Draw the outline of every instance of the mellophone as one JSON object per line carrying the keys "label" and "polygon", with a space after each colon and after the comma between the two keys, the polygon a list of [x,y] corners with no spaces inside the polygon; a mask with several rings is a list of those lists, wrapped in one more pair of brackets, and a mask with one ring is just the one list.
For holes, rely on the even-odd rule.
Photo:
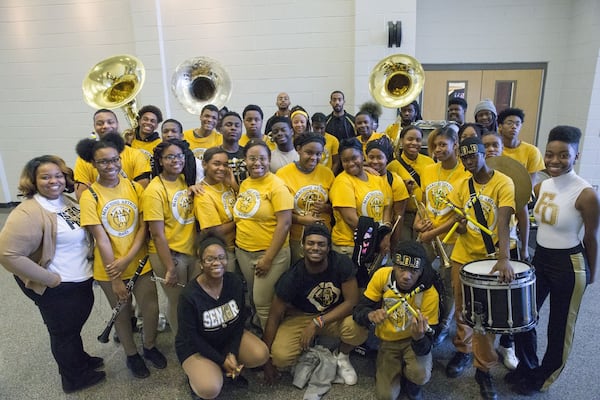
{"label": "mellophone", "polygon": [[126,285],[126,289],[129,297],[125,300],[119,300],[115,307],[113,308],[111,317],[102,333],[96,338],[102,343],[107,343],[109,339],[110,332],[122,308],[126,305],[128,301],[136,281],[140,275],[149,258],[149,255],[147,255],[142,259],[140,260],[137,268],[132,278],[128,281]]}
{"label": "mellophone", "polygon": [[460,272],[460,277],[462,285],[463,305],[462,313],[467,323],[478,333],[514,333],[527,331],[534,328],[538,319],[536,296],[536,280],[534,269],[527,263],[521,261],[511,260],[511,264],[515,272],[515,279],[509,283],[503,283],[498,280],[498,276],[489,274],[497,260],[493,259],[486,259],[468,263],[463,266]]}

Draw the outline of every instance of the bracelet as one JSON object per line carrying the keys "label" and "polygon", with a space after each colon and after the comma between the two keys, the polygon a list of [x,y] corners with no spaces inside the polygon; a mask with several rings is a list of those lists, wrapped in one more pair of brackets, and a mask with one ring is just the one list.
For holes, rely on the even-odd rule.
{"label": "bracelet", "polygon": [[325,324],[324,321],[323,317],[320,315],[312,319],[312,322],[319,328],[323,328]]}

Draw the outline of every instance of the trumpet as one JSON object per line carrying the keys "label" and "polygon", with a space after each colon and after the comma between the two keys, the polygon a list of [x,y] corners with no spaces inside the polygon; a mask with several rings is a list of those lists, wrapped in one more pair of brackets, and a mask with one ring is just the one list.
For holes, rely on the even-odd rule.
{"label": "trumpet", "polygon": [[[440,238],[436,235],[432,243],[432,246],[436,254],[439,256],[444,268],[451,268],[450,260],[446,252],[443,244]],[[423,203],[417,200],[416,195],[410,195],[416,205],[417,211],[419,218],[425,221],[429,221],[425,207]]]}

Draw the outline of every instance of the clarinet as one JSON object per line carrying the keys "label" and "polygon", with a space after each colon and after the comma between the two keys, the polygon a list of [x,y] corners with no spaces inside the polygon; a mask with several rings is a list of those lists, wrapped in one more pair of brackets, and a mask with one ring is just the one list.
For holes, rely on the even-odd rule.
{"label": "clarinet", "polygon": [[143,259],[140,260],[137,268],[133,276],[126,285],[128,296],[127,300],[119,300],[115,307],[112,309],[112,313],[111,317],[102,333],[97,337],[98,341],[102,343],[107,343],[109,340],[109,336],[113,326],[122,308],[126,305],[129,300],[129,296],[131,293],[137,279],[140,276],[141,272],[146,264],[149,257],[147,254]]}

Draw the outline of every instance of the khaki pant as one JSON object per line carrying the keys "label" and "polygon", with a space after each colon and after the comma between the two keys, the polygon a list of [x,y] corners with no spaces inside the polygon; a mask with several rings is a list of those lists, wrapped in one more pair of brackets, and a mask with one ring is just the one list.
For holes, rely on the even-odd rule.
{"label": "khaki pant", "polygon": [[412,338],[396,341],[388,341],[382,340],[379,347],[376,362],[376,395],[378,400],[394,400],[398,398],[401,389],[400,381],[402,374],[408,380],[417,385],[423,385],[429,381],[431,377],[432,365],[432,357],[431,352],[424,356],[417,356],[414,352],[411,346]]}
{"label": "khaki pant", "polygon": [[259,318],[262,329],[264,330],[268,316],[274,292],[274,286],[279,278],[290,266],[290,251],[289,246],[281,248],[275,257],[269,270],[265,277],[255,277],[255,266],[258,261],[265,253],[265,251],[249,252],[236,247],[235,252],[239,265],[246,282],[252,305],[255,308],[257,317]]}
{"label": "khaki pant", "polygon": [[[133,288],[133,292],[138,306],[144,318],[144,325],[143,346],[149,350],[154,347],[157,333],[158,317],[158,299],[156,285],[151,279],[152,273],[150,272],[139,276]],[[132,314],[130,297],[127,303],[121,310],[115,321],[115,329],[125,352],[128,357],[138,353],[136,345],[133,338],[132,328],[130,319]],[[112,285],[111,281],[97,281],[107,298],[111,307],[115,307],[118,301],[117,297],[112,290]]]}
{"label": "khaki pant", "polygon": [[[445,293],[443,298],[445,307],[442,314],[439,319],[441,329],[449,327],[454,316],[455,308],[454,292],[452,284],[452,268],[446,268],[444,267],[440,257],[436,258],[436,255],[432,246],[428,244],[424,245],[429,259],[432,260],[432,265],[439,273],[442,279],[444,285]],[[443,244],[445,252],[449,258],[452,253],[455,244]]]}
{"label": "khaki pant", "polygon": [[[276,335],[271,347],[271,355],[275,366],[279,368],[284,368],[295,364],[302,351],[300,340],[303,331],[306,326],[313,323],[312,320],[319,314],[309,314],[297,312],[285,317],[278,328]],[[368,335],[367,329],[356,324],[350,315],[341,320],[325,324],[323,328],[317,329],[317,335],[338,338],[344,343],[354,346],[364,343]]]}
{"label": "khaki pant", "polygon": [[495,350],[495,341],[496,335],[493,333],[481,334],[474,332],[471,327],[467,325],[462,312],[464,299],[462,293],[462,284],[460,280],[460,272],[463,266],[462,264],[452,261],[452,282],[456,307],[455,318],[457,326],[457,332],[453,342],[457,350],[464,353],[474,353],[474,366],[482,371],[487,372],[498,362],[498,356]]}
{"label": "khaki pant", "polygon": [[[199,266],[196,262],[195,257],[177,252],[171,252],[171,254],[175,267],[179,283],[186,285],[187,283],[198,275],[200,271]],[[179,286],[173,287],[169,287],[163,284],[159,284],[166,295],[168,304],[167,311],[167,318],[175,336],[178,330],[177,310],[180,293],[184,288]],[[154,253],[150,255],[150,261],[154,272],[157,277],[165,278],[166,272],[166,268],[160,259],[158,254]]]}

